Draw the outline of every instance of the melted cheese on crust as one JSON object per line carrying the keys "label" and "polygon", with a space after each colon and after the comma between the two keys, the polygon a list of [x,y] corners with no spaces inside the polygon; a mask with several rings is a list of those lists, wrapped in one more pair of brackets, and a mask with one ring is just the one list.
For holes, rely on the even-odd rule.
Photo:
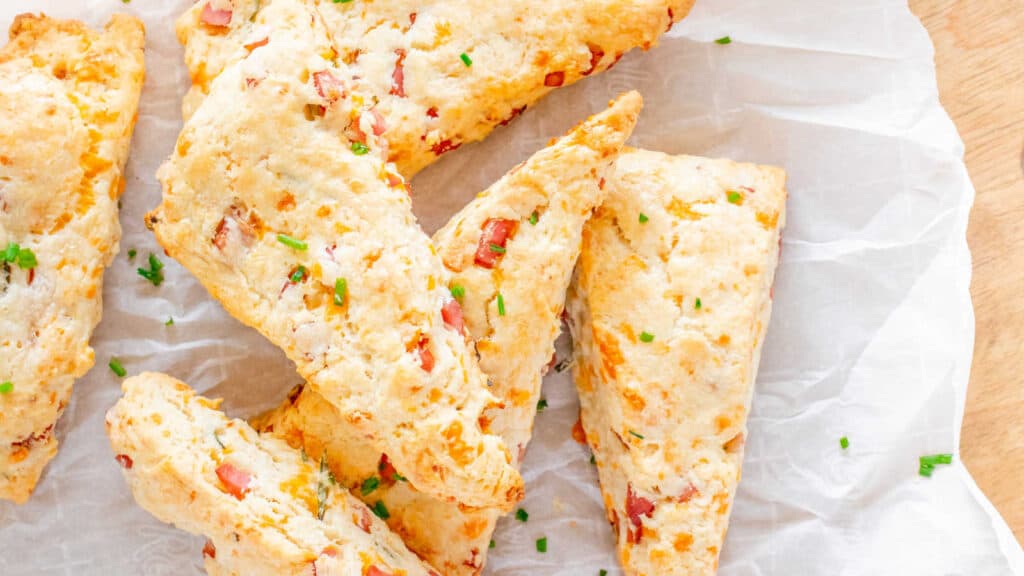
{"label": "melted cheese on crust", "polygon": [[261,437],[243,421],[232,420],[216,409],[218,403],[195,395],[187,385],[161,374],[146,373],[123,382],[124,395],[108,414],[105,422],[111,445],[137,503],[159,519],[210,539],[204,555],[211,574],[236,574],[248,576],[347,576],[366,573],[372,566],[388,574],[404,574],[408,576],[437,576],[430,567],[421,562],[367,507],[334,482],[321,462],[298,452],[280,440]]}
{"label": "melted cheese on crust", "polygon": [[[210,95],[183,129],[175,152],[158,174],[164,188],[163,203],[148,219],[164,249],[191,271],[234,317],[259,330],[287,353],[314,388],[390,457],[415,487],[439,498],[476,507],[509,508],[522,497],[522,481],[499,437],[482,432],[479,419],[496,402],[475,360],[472,343],[443,323],[441,309],[449,295],[440,258],[416,221],[404,183],[383,160],[383,143],[374,138],[368,100],[349,90],[351,71],[335,63],[327,34],[304,2],[277,0],[262,13],[274,26],[268,41],[217,78]],[[301,269],[300,281],[289,280]]]}
{"label": "melted cheese on crust", "polygon": [[575,380],[581,396],[583,429],[595,455],[607,511],[617,533],[618,550],[625,573],[632,575],[714,575],[740,473],[747,416],[771,305],[770,292],[779,255],[778,246],[785,210],[784,172],[775,168],[642,151],[623,152],[605,204],[585,228],[582,256],[569,301],[576,352]]}
{"label": "melted cheese on crust", "polygon": [[[554,89],[608,69],[632,48],[651,48],[661,34],[689,13],[694,0],[579,0],[574,2],[461,0],[386,1],[339,3],[329,0],[317,0],[318,11],[329,30],[341,58],[350,65],[389,123],[390,158],[408,178],[449,150],[484,138],[496,127],[513,119]],[[209,26],[201,19],[208,0],[202,0],[180,18],[177,28],[194,86],[184,105],[186,118],[195,109],[220,71],[246,53],[242,45],[253,45],[266,35],[266,25],[254,15],[267,5],[267,0],[213,0],[211,5],[233,11],[228,27]],[[463,55],[473,64],[465,65]]]}
{"label": "melted cheese on crust", "polygon": [[[631,93],[614,102],[609,110],[597,115],[545,150],[541,151],[476,198],[435,235],[435,243],[452,275],[450,282],[464,287],[462,302],[466,328],[478,344],[481,366],[492,382],[492,390],[504,403],[504,408],[488,413],[491,431],[500,434],[512,452],[522,456],[530,436],[543,376],[553,354],[567,289],[580,248],[583,225],[604,198],[603,181],[634,125],[642,103],[638,94]],[[500,514],[492,510],[473,510],[437,500],[381,473],[382,454],[362,439],[357,430],[345,422],[331,405],[307,386],[273,412],[259,419],[255,427],[283,437],[312,454],[326,453],[338,480],[370,505],[382,500],[392,514],[388,524],[412,550],[449,575],[478,575],[485,563],[489,542]],[[495,218],[518,221],[517,230],[493,270],[474,265],[474,257],[486,221]],[[381,485],[364,494],[362,484],[369,478],[379,478]],[[501,292],[506,303],[506,315],[498,315],[495,294]],[[530,222],[536,212],[536,225]]]}
{"label": "melted cheese on crust", "polygon": [[11,263],[0,263],[0,382],[11,382],[12,392],[0,396],[0,498],[22,503],[29,498],[44,468],[58,450],[53,428],[70,397],[73,382],[93,365],[93,351],[88,344],[93,330],[100,320],[103,273],[117,252],[120,233],[117,204],[144,75],[142,23],[131,17],[115,16],[103,32],[94,32],[80,22],[55,20],[43,16],[21,15],[12,24],[9,43],[0,50],[0,252],[12,242],[35,253],[38,263],[30,272]]}

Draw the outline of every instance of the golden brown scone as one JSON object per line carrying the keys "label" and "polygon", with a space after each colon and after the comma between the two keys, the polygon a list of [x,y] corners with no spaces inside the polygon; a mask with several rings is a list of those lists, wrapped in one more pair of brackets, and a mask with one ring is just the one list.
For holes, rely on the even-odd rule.
{"label": "golden brown scone", "polygon": [[[442,154],[486,137],[496,126],[507,123],[552,90],[608,69],[632,48],[649,49],[666,30],[689,13],[694,0],[578,0],[574,2],[462,0],[385,0],[339,3],[332,0],[316,0],[319,11],[331,34],[339,55],[361,79],[360,86],[372,95],[377,110],[386,120],[391,159],[406,178],[435,161]],[[266,37],[266,24],[255,15],[268,4],[268,0],[201,0],[180,18],[177,29],[194,85],[184,107],[186,118],[195,109],[220,71]]]}
{"label": "golden brown scone", "polygon": [[10,42],[0,50],[0,498],[22,503],[29,498],[46,464],[57,454],[54,426],[70,397],[73,382],[93,365],[94,355],[88,341],[102,314],[103,271],[117,253],[120,234],[117,203],[123,188],[123,174],[144,76],[142,23],[129,16],[115,16],[102,32],[92,31],[82,23],[26,14],[18,17],[10,29]]}
{"label": "golden brown scone", "polygon": [[581,396],[583,429],[596,457],[607,512],[616,531],[620,560],[627,575],[714,575],[740,473],[747,416],[771,305],[771,293],[785,211],[785,173],[776,168],[643,151],[628,151],[621,156],[605,202],[585,228],[582,255],[568,303],[576,351],[575,379]]}
{"label": "golden brown scone", "polygon": [[137,502],[157,518],[209,539],[203,553],[210,573],[252,576],[398,576],[436,576],[435,572],[411,553],[373,512],[336,483],[324,461],[295,450],[281,440],[261,437],[243,421],[229,419],[217,409],[219,402],[196,396],[188,386],[163,374],[146,373],[123,382],[124,395],[107,415],[106,426],[112,449]]}
{"label": "golden brown scone", "polygon": [[496,402],[474,357],[473,344],[442,321],[442,308],[449,296],[440,259],[414,217],[404,183],[385,162],[367,99],[349,92],[349,70],[332,62],[327,35],[306,4],[298,0],[278,0],[260,14],[274,24],[267,43],[220,75],[209,96],[182,131],[176,151],[158,173],[164,189],[163,203],[148,219],[165,250],[190,270],[233,316],[258,329],[286,352],[313,387],[380,448],[417,488],[436,497],[470,506],[509,508],[522,497],[522,481],[500,437],[482,432],[479,418]]}
{"label": "golden brown scone", "polygon": [[[583,225],[605,196],[602,187],[606,173],[631,132],[641,107],[641,97],[634,92],[617,99],[608,110],[595,116],[546,149],[539,152],[479,196],[435,236],[435,243],[452,275],[450,286],[457,297],[444,306],[448,322],[465,330],[477,341],[481,366],[490,379],[493,391],[504,403],[504,408],[488,413],[491,431],[499,433],[520,460],[529,440],[541,388],[541,380],[553,354],[568,285],[580,249]],[[284,405],[255,423],[256,427],[285,438],[313,454],[325,453],[339,481],[368,504],[383,502],[392,515],[387,522],[415,552],[448,575],[476,575],[482,570],[499,511],[465,509],[420,493],[396,474],[388,458],[363,439],[358,430],[344,421],[333,407],[309,387],[296,391]],[[497,229],[512,232],[499,240],[491,235]],[[502,294],[502,314],[496,296]]]}

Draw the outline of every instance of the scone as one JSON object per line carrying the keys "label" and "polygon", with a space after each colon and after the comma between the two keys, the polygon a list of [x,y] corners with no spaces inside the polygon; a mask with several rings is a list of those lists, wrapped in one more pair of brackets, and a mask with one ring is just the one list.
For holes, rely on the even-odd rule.
{"label": "scone", "polygon": [[[485,138],[495,127],[509,122],[552,90],[606,70],[633,48],[649,49],[668,28],[688,14],[694,0],[579,0],[572,2],[531,1],[497,2],[486,0],[388,0],[344,2],[317,0],[318,11],[331,34],[340,58],[351,67],[363,89],[369,92],[386,123],[391,159],[408,178],[452,149]],[[270,0],[201,0],[179,19],[177,28],[194,86],[184,105],[186,117],[190,115],[221,70],[267,38],[266,24],[256,15]]]}
{"label": "scone", "polygon": [[262,332],[295,362],[300,373],[343,417],[391,458],[396,468],[419,489],[438,498],[468,506],[509,508],[522,497],[522,481],[501,438],[480,430],[485,410],[497,404],[477,363],[471,341],[443,321],[443,308],[450,298],[440,257],[415,219],[404,182],[384,160],[372,102],[351,90],[350,70],[336,62],[325,31],[306,4],[298,0],[277,0],[260,14],[273,24],[267,41],[219,76],[208,98],[182,130],[175,152],[159,172],[164,203],[147,218],[162,247],[196,276],[233,316]]}
{"label": "scone", "polygon": [[785,172],[776,168],[643,151],[624,151],[608,184],[608,198],[585,228],[582,254],[568,303],[575,346],[575,378],[581,399],[583,428],[595,455],[608,516],[616,532],[620,560],[626,575],[714,575],[740,473],[748,412],[772,300],[771,293],[785,211]]}
{"label": "scone", "polygon": [[230,419],[217,409],[219,403],[197,396],[187,385],[162,374],[146,373],[123,382],[124,397],[107,413],[106,426],[112,449],[137,502],[157,518],[209,539],[203,553],[210,573],[252,576],[397,576],[436,576],[435,572],[411,553],[372,511],[335,482],[323,459],[291,448],[284,441],[261,437],[243,421]]}
{"label": "scone", "polygon": [[[567,288],[580,249],[583,225],[603,199],[606,174],[632,130],[641,106],[641,96],[633,92],[616,100],[608,111],[598,114],[549,147],[541,151],[476,198],[434,238],[451,277],[449,286],[454,296],[444,307],[446,322],[476,339],[482,367],[505,408],[487,413],[491,431],[499,433],[520,462],[527,444],[540,396],[542,378],[553,355]],[[284,405],[255,423],[257,428],[282,437],[312,454],[325,454],[338,480],[368,504],[384,503],[390,514],[388,523],[415,552],[448,575],[476,575],[482,570],[499,511],[469,510],[419,492],[394,471],[390,458],[363,440],[357,428],[347,423],[333,407],[309,387],[296,391]]]}
{"label": "scone", "polygon": [[80,22],[56,20],[44,16],[22,15],[11,26],[9,43],[0,49],[0,498],[22,503],[30,496],[46,464],[57,454],[54,426],[70,398],[73,382],[93,366],[94,354],[88,343],[102,312],[103,272],[117,253],[119,241],[118,200],[124,187],[123,174],[144,76],[144,29],[135,17],[115,16],[102,32],[93,31]]}

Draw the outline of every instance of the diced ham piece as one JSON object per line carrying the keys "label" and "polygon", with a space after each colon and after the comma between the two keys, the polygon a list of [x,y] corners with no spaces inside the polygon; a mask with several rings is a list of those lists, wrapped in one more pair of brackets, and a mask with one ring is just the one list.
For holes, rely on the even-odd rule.
{"label": "diced ham piece", "polygon": [[391,463],[387,455],[386,454],[382,454],[378,467],[378,471],[384,483],[388,485],[393,484],[396,480],[397,471]]}
{"label": "diced ham piece", "polygon": [[380,136],[384,134],[387,130],[387,126],[386,121],[383,115],[375,109],[373,109],[370,111],[374,118],[374,121],[372,129],[375,136]]}
{"label": "diced ham piece", "polygon": [[685,503],[690,501],[694,496],[698,494],[697,488],[691,483],[683,489],[679,496],[676,497],[676,501],[680,503]]}
{"label": "diced ham piece", "polygon": [[123,454],[119,454],[115,456],[116,462],[123,468],[128,470],[132,469],[133,465],[133,460],[127,455]]}
{"label": "diced ham piece", "polygon": [[556,71],[558,72],[553,72],[546,75],[544,83],[545,87],[559,87],[563,85],[565,80],[565,75],[564,71]]}
{"label": "diced ham piece", "polygon": [[450,139],[445,139],[433,145],[431,148],[435,155],[439,156],[457,149],[463,144],[459,143],[455,143]]}
{"label": "diced ham piece", "polygon": [[368,508],[362,506],[360,517],[358,523],[359,527],[366,533],[371,533],[372,522],[371,513]]}
{"label": "diced ham piece", "polygon": [[509,238],[514,232],[517,225],[516,221],[501,219],[488,219],[484,225],[474,260],[475,264],[488,269],[492,269],[504,251]]}
{"label": "diced ham piece", "polygon": [[228,493],[232,495],[237,499],[242,500],[249,489],[252,478],[250,474],[239,469],[229,463],[225,463],[216,468],[216,474],[225,487]]}
{"label": "diced ham piece", "polygon": [[587,71],[583,72],[583,76],[588,76],[596,71],[598,65],[599,65],[605,54],[604,50],[598,46],[594,45],[588,45],[591,54],[590,67]]}
{"label": "diced ham piece", "polygon": [[463,313],[461,306],[457,300],[451,299],[442,307],[442,316],[446,325],[464,335],[465,335],[465,327]]}
{"label": "diced ham piece", "polygon": [[207,25],[215,27],[226,27],[231,24],[233,13],[231,10],[221,10],[213,8],[210,2],[207,2],[203,9],[201,16],[201,22]]}
{"label": "diced ham piece", "polygon": [[422,369],[428,373],[432,371],[435,364],[435,360],[431,351],[430,350],[430,339],[425,337],[419,341],[417,348]]}
{"label": "diced ham piece", "polygon": [[389,172],[388,172],[387,175],[388,182],[391,187],[398,187],[406,185],[404,181],[399,175]]}
{"label": "diced ham piece", "polygon": [[527,104],[513,110],[509,117],[499,123],[500,126],[506,126],[510,123],[517,117],[527,110]]}
{"label": "diced ham piece", "polygon": [[395,53],[397,57],[395,68],[392,75],[392,86],[389,94],[401,97],[405,97],[406,95],[404,87],[404,62],[406,55],[406,51],[403,49],[397,49]]}
{"label": "diced ham piece", "polygon": [[626,512],[632,524],[638,528],[642,527],[642,520],[641,516],[649,517],[653,514],[655,507],[654,503],[647,499],[637,495],[631,484],[628,487],[626,503]]}
{"label": "diced ham piece", "polygon": [[323,70],[313,74],[314,84],[319,95],[329,102],[334,102],[345,96],[345,88],[344,83],[329,70]]}
{"label": "diced ham piece", "polygon": [[216,549],[214,544],[209,540],[207,540],[204,545],[202,552],[204,557],[208,557],[212,559],[216,559]]}

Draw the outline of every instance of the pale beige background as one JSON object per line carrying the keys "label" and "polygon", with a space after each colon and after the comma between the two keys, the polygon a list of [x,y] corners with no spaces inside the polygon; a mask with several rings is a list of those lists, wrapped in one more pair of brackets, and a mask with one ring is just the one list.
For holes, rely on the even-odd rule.
{"label": "pale beige background", "polygon": [[959,129],[966,146],[966,162],[977,191],[968,237],[974,260],[972,290],[977,319],[975,354],[961,443],[962,457],[982,489],[1004,516],[1019,541],[1024,542],[1024,495],[1018,473],[1024,466],[1024,148],[1024,0],[910,0],[911,9],[922,19],[934,40],[941,100]]}

